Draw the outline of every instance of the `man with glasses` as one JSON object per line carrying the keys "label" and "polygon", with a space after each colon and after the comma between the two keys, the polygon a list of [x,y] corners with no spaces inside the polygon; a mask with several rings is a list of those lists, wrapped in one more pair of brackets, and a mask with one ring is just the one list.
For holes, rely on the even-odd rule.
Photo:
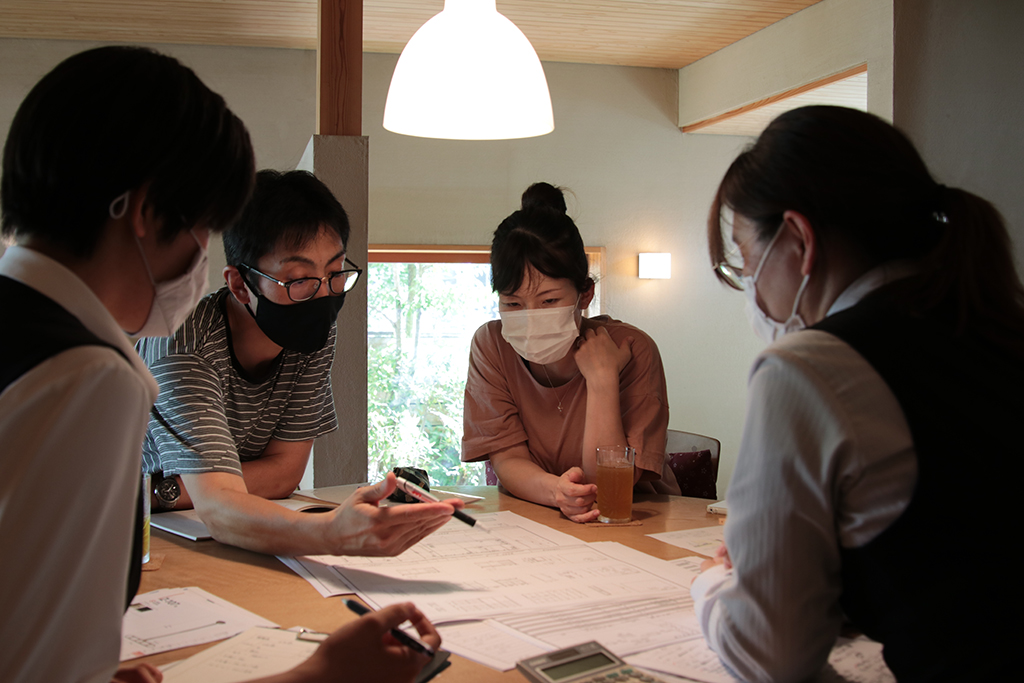
{"label": "man with glasses", "polygon": [[253,196],[237,224],[224,233],[226,287],[204,298],[173,337],[141,340],[136,347],[160,385],[160,395],[153,410],[143,448],[145,470],[154,474],[153,510],[195,509],[216,540],[257,551],[276,554],[332,554],[395,555],[445,523],[457,503],[379,508],[375,504],[394,490],[393,474],[376,486],[361,489],[332,513],[312,515],[293,512],[266,500],[291,495],[302,477],[315,438],[337,429],[330,375],[334,353],[337,315],[362,271],[345,257],[350,225],[344,210],[325,185],[308,172],[259,171]]}

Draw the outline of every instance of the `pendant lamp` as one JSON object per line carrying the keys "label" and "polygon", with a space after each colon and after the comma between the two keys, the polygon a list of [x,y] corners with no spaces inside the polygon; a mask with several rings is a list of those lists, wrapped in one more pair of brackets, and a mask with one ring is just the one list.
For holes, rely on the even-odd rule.
{"label": "pendant lamp", "polygon": [[546,79],[538,56],[526,37],[514,24],[496,10],[495,0],[445,0],[444,9],[424,24],[411,38],[400,56],[390,85],[382,125],[391,132],[420,137],[471,140],[508,139],[531,137],[549,133],[554,129],[552,109]]}

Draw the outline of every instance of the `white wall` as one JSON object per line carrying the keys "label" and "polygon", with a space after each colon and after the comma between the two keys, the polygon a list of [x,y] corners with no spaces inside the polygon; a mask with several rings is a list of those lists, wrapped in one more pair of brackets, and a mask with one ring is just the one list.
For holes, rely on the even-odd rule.
{"label": "white wall", "polygon": [[891,120],[892,102],[892,0],[824,0],[771,25],[680,70],[679,125],[686,125],[728,112],[740,107],[865,63],[868,67],[868,111]]}
{"label": "white wall", "polygon": [[[192,69],[209,87],[223,96],[228,105],[245,123],[253,140],[258,168],[291,169],[296,165],[315,125],[315,107],[316,67],[315,52],[298,50],[174,45],[152,45],[154,49],[174,57]],[[16,110],[33,85],[62,60],[76,53],[102,45],[98,42],[13,39],[0,39],[0,131],[5,139]],[[223,250],[216,239],[211,245],[211,289],[219,288],[223,281],[220,272],[224,264]]]}
{"label": "white wall", "polygon": [[[530,183],[542,180],[570,188],[569,208],[588,246],[606,246],[608,270],[604,282],[604,311],[648,331],[661,348],[668,379],[672,427],[712,435],[723,441],[720,494],[731,476],[742,426],[747,369],[761,346],[745,323],[742,295],[720,286],[711,273],[704,227],[710,200],[724,171],[748,138],[684,135],[676,127],[676,72],[664,70],[545,62],[557,128],[547,136],[519,141],[469,142],[409,138],[384,131],[380,124],[388,86],[397,56],[370,54],[364,56],[364,133],[370,137],[370,243],[486,244],[500,221],[519,206],[519,196]],[[641,281],[636,278],[639,251],[671,251],[674,277],[666,281]]]}
{"label": "white wall", "polygon": [[[231,109],[246,123],[254,143],[259,167],[292,168],[297,162],[313,130],[315,115],[315,53],[311,51],[274,49],[172,45],[153,45],[154,49],[174,57],[195,71],[209,87],[223,96]],[[44,75],[66,57],[101,44],[96,42],[13,39],[0,39],[0,129],[5,137],[17,108],[32,86]]]}
{"label": "white wall", "polygon": [[1024,134],[1021,115],[1024,108],[1024,4],[1015,0],[895,0],[894,123],[910,136],[939,182],[969,190],[993,202],[1004,215],[1014,241],[1018,272],[1024,272]]}

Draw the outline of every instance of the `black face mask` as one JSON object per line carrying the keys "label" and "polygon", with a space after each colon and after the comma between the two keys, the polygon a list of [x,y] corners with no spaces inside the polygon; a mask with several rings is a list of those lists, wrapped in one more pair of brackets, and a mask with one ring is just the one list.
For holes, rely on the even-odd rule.
{"label": "black face mask", "polygon": [[303,302],[284,305],[273,302],[261,294],[256,293],[259,303],[255,315],[247,303],[246,307],[263,333],[276,344],[286,349],[308,354],[318,351],[325,346],[331,329],[344,303],[345,294],[314,298]]}

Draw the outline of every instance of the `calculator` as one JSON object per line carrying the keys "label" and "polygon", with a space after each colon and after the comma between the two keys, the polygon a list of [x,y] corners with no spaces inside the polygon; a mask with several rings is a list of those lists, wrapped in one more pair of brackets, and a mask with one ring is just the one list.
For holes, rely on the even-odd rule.
{"label": "calculator", "polygon": [[662,680],[632,667],[595,641],[582,644],[519,661],[515,666],[529,680],[536,683],[665,683]]}

